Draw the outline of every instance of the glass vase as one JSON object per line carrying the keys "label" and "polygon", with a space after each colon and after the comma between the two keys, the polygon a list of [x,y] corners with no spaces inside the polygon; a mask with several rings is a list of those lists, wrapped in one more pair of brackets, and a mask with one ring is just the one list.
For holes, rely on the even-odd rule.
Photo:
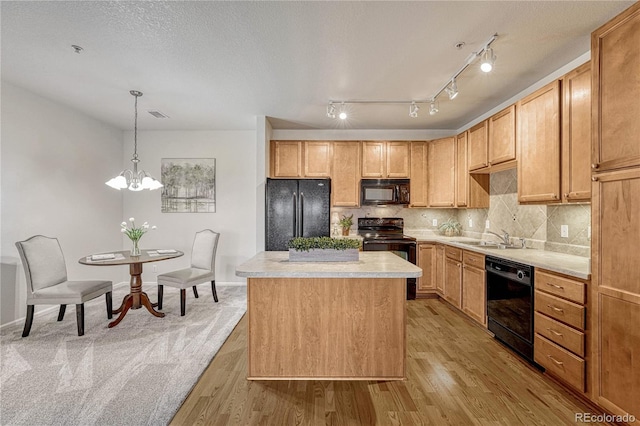
{"label": "glass vase", "polygon": [[131,251],[131,256],[140,256],[141,252],[138,244],[139,240],[132,240],[133,245]]}

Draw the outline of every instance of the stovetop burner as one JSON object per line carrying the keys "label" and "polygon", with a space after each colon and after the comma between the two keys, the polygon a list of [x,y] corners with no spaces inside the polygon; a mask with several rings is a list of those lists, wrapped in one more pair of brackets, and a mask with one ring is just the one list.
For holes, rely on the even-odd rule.
{"label": "stovetop burner", "polygon": [[416,238],[403,235],[403,228],[404,222],[402,218],[367,218],[358,218],[358,234],[362,236],[365,241],[376,240],[391,240],[412,241],[416,241]]}

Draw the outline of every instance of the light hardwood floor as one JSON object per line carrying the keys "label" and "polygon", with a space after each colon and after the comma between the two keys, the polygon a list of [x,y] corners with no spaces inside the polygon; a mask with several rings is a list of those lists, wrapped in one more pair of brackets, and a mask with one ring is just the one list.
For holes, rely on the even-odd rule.
{"label": "light hardwood floor", "polygon": [[589,408],[558,385],[523,363],[482,329],[437,299],[408,300],[407,380],[382,382],[364,381],[247,381],[246,317],[241,320],[192,391],[172,421],[171,425],[225,424],[248,425],[266,424],[273,425],[375,425],[417,425],[422,424],[445,425],[553,425],[574,424],[574,413],[591,412]]}

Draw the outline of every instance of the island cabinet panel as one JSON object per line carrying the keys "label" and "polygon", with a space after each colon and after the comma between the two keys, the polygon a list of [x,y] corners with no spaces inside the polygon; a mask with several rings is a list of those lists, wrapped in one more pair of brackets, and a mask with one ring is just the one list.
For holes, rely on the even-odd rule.
{"label": "island cabinet panel", "polygon": [[386,146],[386,142],[382,141],[364,141],[362,144],[362,178],[386,178],[385,167],[385,161],[386,155],[385,150]]}
{"label": "island cabinet panel", "polygon": [[595,171],[604,171],[636,166],[640,166],[640,19],[640,5],[636,3],[627,10],[594,32],[591,41],[593,84],[593,121],[592,128],[594,133],[593,156],[592,162]]}
{"label": "island cabinet panel", "polygon": [[484,168],[488,166],[488,121],[486,120],[468,129],[468,165],[469,171],[472,171]]}
{"label": "island cabinet panel", "polygon": [[248,293],[248,355],[249,361],[248,378],[252,380],[274,379],[323,380],[402,380],[405,376],[406,312],[406,278],[249,278],[247,287]]}
{"label": "island cabinet panel", "polygon": [[419,142],[411,142],[411,162],[410,167],[411,171],[410,176],[410,207],[427,207],[428,205],[427,169],[428,153],[428,146],[427,142]]}
{"label": "island cabinet panel", "polygon": [[271,141],[271,177],[283,177],[298,178],[303,177],[302,163],[303,153],[303,142],[299,141]]}
{"label": "island cabinet panel", "polygon": [[418,278],[417,283],[417,295],[426,295],[431,294],[435,291],[436,287],[435,281],[436,277],[436,245],[434,244],[421,243],[418,247],[418,265],[423,271],[422,277]]}
{"label": "island cabinet panel", "polygon": [[455,153],[455,137],[450,137],[432,141],[429,146],[428,171],[429,207],[455,207],[455,164],[456,160]]}
{"label": "island cabinet panel", "polygon": [[489,134],[488,138],[489,154],[488,166],[492,166],[516,159],[516,114],[515,105],[512,105],[489,118]]}
{"label": "island cabinet panel", "polygon": [[523,203],[551,203],[560,201],[560,98],[560,81],[555,81],[519,101],[517,105],[517,113],[518,129],[517,133],[518,165],[518,202]]}
{"label": "island cabinet panel", "polygon": [[331,177],[332,181],[332,189],[331,193],[332,201],[332,205],[338,207],[359,207],[360,181],[360,143],[356,142],[341,141],[339,142],[333,142],[332,171]]}
{"label": "island cabinet panel", "polygon": [[304,177],[331,177],[332,147],[332,143],[328,141],[304,141]]}

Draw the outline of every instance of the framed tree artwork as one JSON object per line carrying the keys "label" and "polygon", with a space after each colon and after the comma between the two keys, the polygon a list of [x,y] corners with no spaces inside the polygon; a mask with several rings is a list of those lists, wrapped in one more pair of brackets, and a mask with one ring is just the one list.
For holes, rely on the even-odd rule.
{"label": "framed tree artwork", "polygon": [[216,163],[215,158],[197,159],[191,158],[177,159],[173,158],[167,159],[162,158],[161,163],[161,180],[163,185],[161,195],[161,213],[212,213],[216,211],[216,172]]}

